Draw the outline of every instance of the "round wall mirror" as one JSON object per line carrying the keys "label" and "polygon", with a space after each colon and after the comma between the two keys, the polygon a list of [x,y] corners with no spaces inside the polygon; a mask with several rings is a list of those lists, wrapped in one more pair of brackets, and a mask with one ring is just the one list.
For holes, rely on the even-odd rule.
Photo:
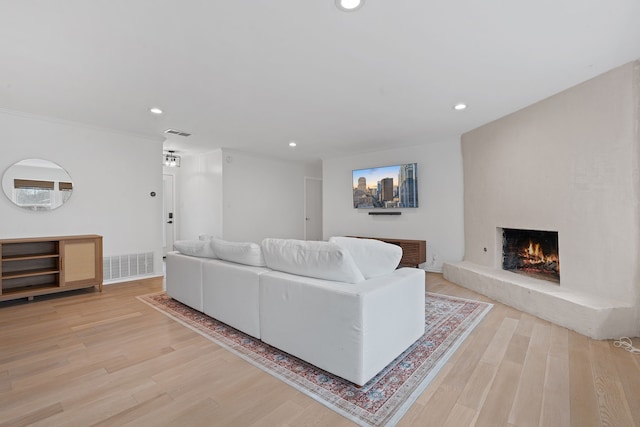
{"label": "round wall mirror", "polygon": [[48,160],[36,159],[27,159],[15,163],[5,171],[2,180],[2,187],[6,196],[16,205],[25,209],[37,211],[46,211],[55,209],[61,206],[70,198],[73,191],[73,183],[71,177],[61,166]]}

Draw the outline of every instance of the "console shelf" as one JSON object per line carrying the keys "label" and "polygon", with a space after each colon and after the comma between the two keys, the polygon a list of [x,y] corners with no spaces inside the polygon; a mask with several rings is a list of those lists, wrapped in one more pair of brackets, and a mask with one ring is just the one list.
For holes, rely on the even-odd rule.
{"label": "console shelf", "polygon": [[351,236],[361,238],[373,239],[397,245],[401,247],[403,251],[402,258],[399,265],[402,266],[418,267],[422,263],[426,262],[426,240],[394,239],[372,237]]}
{"label": "console shelf", "polygon": [[26,277],[30,277],[46,275],[55,274],[59,273],[59,269],[37,269],[35,270],[26,270],[22,271],[8,272],[4,273],[2,277],[3,281],[6,280],[19,278]]}
{"label": "console shelf", "polygon": [[94,235],[83,235],[79,236],[70,236],[0,240],[0,301],[22,298],[32,299],[36,296],[76,289],[97,286],[102,292],[102,236]]}

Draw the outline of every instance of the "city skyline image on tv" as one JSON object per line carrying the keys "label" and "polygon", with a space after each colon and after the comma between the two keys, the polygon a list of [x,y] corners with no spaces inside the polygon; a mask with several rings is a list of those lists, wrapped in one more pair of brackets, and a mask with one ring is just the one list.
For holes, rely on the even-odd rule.
{"label": "city skyline image on tv", "polygon": [[353,203],[354,208],[361,209],[390,208],[418,208],[417,162],[399,165],[369,168],[353,170],[352,175]]}

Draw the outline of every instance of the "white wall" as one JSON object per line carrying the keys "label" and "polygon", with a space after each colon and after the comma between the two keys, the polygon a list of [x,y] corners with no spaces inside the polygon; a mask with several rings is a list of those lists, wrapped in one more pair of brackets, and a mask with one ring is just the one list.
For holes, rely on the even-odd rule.
{"label": "white wall", "polygon": [[463,135],[465,206],[465,260],[487,267],[500,268],[502,241],[495,231],[500,227],[558,231],[561,272],[561,288],[585,293],[603,298],[617,298],[623,301],[637,301],[640,297],[638,252],[640,231],[639,197],[639,178],[640,62],[625,65],[522,110]]}
{"label": "white wall", "polygon": [[176,170],[178,211],[176,219],[178,228],[177,239],[195,239],[201,234],[210,234],[227,240],[260,242],[267,237],[304,239],[304,177],[321,177],[321,164],[287,161],[251,155],[246,153],[225,149],[203,154],[182,157],[182,166]]}
{"label": "white wall", "polygon": [[[431,271],[441,271],[443,262],[454,262],[462,259],[463,251],[463,188],[462,161],[459,141],[437,143],[429,143],[417,147],[393,149],[334,159],[323,159],[323,229],[325,239],[335,235],[351,235],[392,238],[418,239],[427,241],[427,263],[421,267]],[[369,210],[357,210],[352,207],[352,170],[356,169],[418,162],[419,208],[413,209],[401,209],[401,216],[368,216]]]}
{"label": "white wall", "polygon": [[219,237],[223,236],[222,223],[222,150],[215,150],[206,154],[194,155],[186,155],[181,158],[181,168],[164,168],[174,173],[176,192],[175,196],[176,208],[175,222],[176,226],[176,240],[197,239],[200,234],[207,234]]}
{"label": "white wall", "polygon": [[148,252],[154,252],[154,264],[156,273],[162,273],[161,253],[162,239],[161,197],[150,197],[152,190],[160,196],[162,189],[161,142],[71,123],[6,111],[0,111],[0,128],[3,134],[0,161],[0,171],[4,171],[16,162],[28,158],[40,158],[52,161],[66,169],[74,183],[73,194],[67,203],[54,211],[42,212],[27,211],[14,205],[4,194],[0,196],[0,238],[10,238],[89,234],[103,235],[103,256]]}
{"label": "white wall", "polygon": [[304,176],[320,178],[322,174],[320,163],[308,163],[288,161],[259,157],[236,151],[223,150],[223,219],[223,237],[228,240],[261,242],[265,237],[304,239]]}

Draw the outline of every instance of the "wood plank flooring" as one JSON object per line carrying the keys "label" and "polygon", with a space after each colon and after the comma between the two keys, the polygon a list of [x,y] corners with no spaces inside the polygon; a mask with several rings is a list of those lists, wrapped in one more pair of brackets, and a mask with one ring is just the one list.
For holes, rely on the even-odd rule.
{"label": "wood plank flooring", "polygon": [[[101,294],[90,289],[38,298],[32,302],[16,301],[0,303],[0,426],[352,426],[351,422],[137,300],[136,296],[162,289],[161,278],[106,286]],[[640,357],[613,346],[612,341],[596,341],[496,302],[493,309],[460,348],[400,422],[398,426],[640,426]],[[486,301],[491,300],[444,280],[441,275],[428,273],[426,286],[429,291]],[[634,339],[634,345],[640,348],[640,339]]]}

